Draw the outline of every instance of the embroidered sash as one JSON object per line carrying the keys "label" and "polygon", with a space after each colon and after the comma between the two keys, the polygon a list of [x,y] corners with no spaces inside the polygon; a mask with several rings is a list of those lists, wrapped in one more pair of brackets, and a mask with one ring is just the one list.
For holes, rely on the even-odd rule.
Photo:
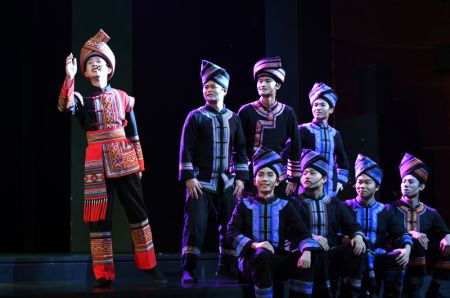
{"label": "embroidered sash", "polygon": [[112,144],[126,140],[126,136],[123,128],[117,128],[115,129],[111,129],[95,131],[89,131],[86,133],[88,146],[86,150],[84,184],[84,214],[83,218],[85,222],[95,222],[105,219],[108,199],[105,178],[105,166],[103,158],[103,145],[108,144]]}

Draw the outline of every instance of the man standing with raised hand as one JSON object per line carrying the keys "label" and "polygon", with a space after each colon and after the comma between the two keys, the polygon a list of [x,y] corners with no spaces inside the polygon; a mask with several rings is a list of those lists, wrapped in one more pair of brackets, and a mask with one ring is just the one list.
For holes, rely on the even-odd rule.
{"label": "man standing with raised hand", "polygon": [[115,279],[112,239],[112,214],[113,200],[116,193],[126,212],[131,229],[135,261],[138,268],[148,273],[156,283],[168,283],[157,266],[152,236],[142,190],[141,179],[144,163],[134,112],[135,99],[121,90],[112,88],[109,82],[115,72],[116,60],[114,54],[107,44],[110,37],[101,29],[97,34],[89,39],[81,49],[80,64],[83,76],[90,82],[89,90],[83,95],[75,91],[75,76],[77,72],[77,60],[71,53],[66,59],[66,77],[59,96],[58,110],[69,112],[78,119],[82,127],[86,132],[88,146],[86,150],[84,186],[84,221],[89,223],[91,250],[94,274],[99,287],[109,286]]}

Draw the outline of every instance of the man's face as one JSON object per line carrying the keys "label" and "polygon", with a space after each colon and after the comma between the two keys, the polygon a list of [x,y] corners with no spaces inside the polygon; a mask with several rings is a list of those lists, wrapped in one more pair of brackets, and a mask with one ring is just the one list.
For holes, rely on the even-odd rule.
{"label": "man's face", "polygon": [[314,101],[312,105],[312,112],[315,120],[327,120],[332,113],[333,113],[334,109],[330,107],[330,106],[326,100],[319,98]]}
{"label": "man's face", "polygon": [[420,183],[418,179],[412,175],[411,176],[410,174],[405,176],[402,180],[401,185],[401,191],[403,196],[410,197],[415,197],[419,195],[420,191],[422,191],[425,187],[425,185]]}
{"label": "man's face", "polygon": [[318,188],[323,187],[327,179],[325,176],[324,176],[319,172],[313,168],[306,168],[303,172],[301,177],[301,181],[302,185],[305,190],[315,190]]}
{"label": "man's face", "polygon": [[86,77],[90,79],[95,78],[107,78],[108,76],[112,71],[112,69],[107,66],[107,62],[101,57],[97,56],[91,56],[86,62],[86,66],[84,74]]}
{"label": "man's face", "polygon": [[221,86],[215,82],[211,80],[210,80],[203,85],[203,93],[204,99],[208,102],[212,103],[216,103],[219,101],[223,101],[226,94],[227,94],[227,90],[226,90]]}
{"label": "man's face", "polygon": [[257,80],[257,87],[258,93],[260,96],[267,97],[271,96],[276,93],[277,90],[280,89],[280,84],[278,83],[272,78],[268,76],[259,76]]}
{"label": "man's face", "polygon": [[358,177],[355,185],[356,191],[359,197],[366,200],[371,199],[379,188],[373,179],[369,176],[365,174],[362,174],[358,176]]}
{"label": "man's face", "polygon": [[258,190],[258,192],[265,194],[269,194],[274,191],[275,187],[280,184],[277,176],[275,172],[270,168],[269,167],[265,167],[258,171],[255,178],[254,179],[254,183]]}

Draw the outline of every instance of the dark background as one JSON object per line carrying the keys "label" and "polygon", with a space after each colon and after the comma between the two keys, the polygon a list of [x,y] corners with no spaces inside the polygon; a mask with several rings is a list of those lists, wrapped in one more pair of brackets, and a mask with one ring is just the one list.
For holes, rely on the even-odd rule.
{"label": "dark background", "polygon": [[[333,86],[339,96],[336,112],[331,121],[342,133],[351,162],[355,160],[357,153],[365,153],[380,162],[386,173],[379,200],[387,202],[397,197],[399,192],[398,164],[406,151],[419,157],[429,165],[431,173],[422,199],[439,210],[449,223],[448,168],[450,164],[449,112],[450,82],[450,1],[381,1],[373,2],[349,1],[236,1],[105,1],[32,0],[6,3],[2,27],[3,100],[2,105],[4,140],[2,144],[3,170],[0,216],[0,253],[62,253],[87,251],[88,234],[80,233],[82,213],[77,211],[81,201],[77,194],[80,185],[79,156],[83,151],[83,136],[69,115],[57,112],[57,99],[64,76],[64,58],[72,51],[78,57],[82,43],[102,28],[111,36],[110,45],[118,61],[116,74],[110,83],[136,97],[136,112],[147,170],[142,179],[157,251],[162,252],[180,252],[183,219],[184,187],[177,181],[179,141],[183,122],[189,111],[203,104],[199,72],[202,59],[210,60],[226,68],[231,75],[230,90],[225,100],[228,108],[236,112],[242,104],[255,100],[257,95],[252,73],[253,64],[265,56],[281,55],[287,72],[287,79],[280,92],[279,100],[295,107],[300,122],[310,122],[311,116],[307,94],[315,81],[322,81]],[[204,250],[214,251],[217,246],[216,231],[211,227]],[[342,195],[343,199],[354,194],[351,182]],[[78,237],[85,238],[85,244],[76,247]],[[79,74],[77,86],[83,87],[85,83]]]}

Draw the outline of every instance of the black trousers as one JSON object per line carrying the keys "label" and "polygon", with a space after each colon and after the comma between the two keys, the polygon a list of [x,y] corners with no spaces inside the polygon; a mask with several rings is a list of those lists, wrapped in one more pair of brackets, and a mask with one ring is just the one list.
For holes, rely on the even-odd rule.
{"label": "black trousers", "polygon": [[380,297],[383,281],[384,283],[384,288],[383,297],[401,297],[401,291],[406,270],[406,266],[400,266],[395,260],[398,254],[386,253],[373,255],[373,252],[369,252],[367,256],[367,261],[366,268],[363,275],[362,286],[361,285],[362,291],[369,291],[370,294],[375,294]]}
{"label": "black trousers", "polygon": [[299,297],[311,297],[313,289],[313,282],[317,260],[321,256],[312,252],[311,261],[311,267],[306,269],[297,267],[297,263],[300,256],[300,251],[278,254],[273,254],[267,250],[263,249],[254,250],[250,248],[244,256],[239,257],[239,270],[242,280],[254,284],[256,297],[269,297],[273,292],[273,284],[292,279],[290,291],[290,296]]}
{"label": "black trousers", "polygon": [[325,297],[336,296],[339,285],[339,281],[342,281],[340,292],[340,296],[345,297],[359,297],[361,286],[361,281],[366,264],[367,252],[357,256],[353,252],[353,247],[349,244],[343,244],[330,248],[329,252],[324,252],[325,261],[321,263],[321,267],[317,272],[314,279],[314,297]]}
{"label": "black trousers", "polygon": [[196,269],[198,256],[200,255],[207,228],[209,214],[213,211],[215,215],[218,224],[219,238],[219,262],[225,262],[235,259],[236,253],[232,245],[226,241],[226,237],[227,225],[237,201],[233,194],[234,188],[230,186],[227,190],[219,190],[216,194],[202,188],[203,194],[198,197],[198,199],[192,198],[187,195],[184,211],[184,226],[182,242],[182,268],[186,270]]}
{"label": "black trousers", "polygon": [[433,273],[433,277],[440,280],[450,280],[450,256],[444,257],[441,253],[439,249],[440,241],[430,242],[426,251],[421,244],[415,239],[413,241],[413,247],[410,256],[410,262],[409,262],[406,274],[407,277],[423,277],[429,273]]}
{"label": "black trousers", "polygon": [[111,231],[112,223],[113,202],[117,194],[118,198],[125,210],[128,220],[132,225],[144,221],[148,218],[142,188],[141,181],[137,173],[125,176],[111,179],[107,178],[106,183],[108,199],[108,202],[105,220],[88,224],[91,232],[98,232]]}
{"label": "black trousers", "polygon": [[130,225],[134,254],[136,265],[139,269],[144,270],[153,269],[156,265],[156,260],[153,243],[153,239],[149,223],[145,204],[143,196],[141,181],[137,173],[117,178],[106,179],[106,183],[108,198],[108,202],[105,220],[89,223],[91,251],[93,264],[94,274],[96,279],[103,278],[110,280],[115,280],[115,273],[113,261],[112,240],[112,220],[113,202],[116,195],[124,208]]}

